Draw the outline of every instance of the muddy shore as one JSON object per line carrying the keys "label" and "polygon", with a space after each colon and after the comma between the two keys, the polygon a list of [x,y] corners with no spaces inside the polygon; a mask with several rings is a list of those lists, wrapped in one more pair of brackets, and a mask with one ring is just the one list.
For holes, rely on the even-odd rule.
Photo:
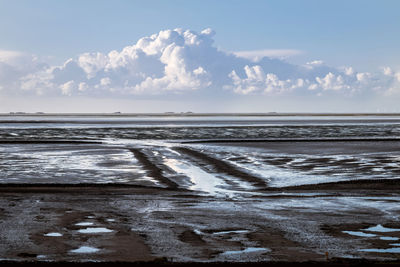
{"label": "muddy shore", "polygon": [[[365,259],[371,264],[387,264],[400,260],[400,205],[399,154],[400,142],[392,140],[381,142],[319,142],[283,143],[253,142],[209,144],[189,144],[164,146],[112,146],[100,144],[30,144],[2,144],[8,161],[2,165],[3,180],[0,186],[0,257],[3,262],[49,262],[54,263],[99,261],[104,262],[147,262],[159,264],[244,262],[268,262],[279,266],[293,262],[334,266],[338,264],[362,264]],[[4,182],[5,177],[14,178],[13,170],[23,170],[28,163],[42,171],[40,183],[25,183],[15,178],[15,182]],[[208,193],[192,187],[196,182],[192,173],[222,180]],[[117,178],[124,176],[126,180],[111,180],[106,183],[93,179],[99,172],[90,170],[92,164],[95,168],[102,166]],[[62,171],[63,179],[80,175],[90,182],[78,183],[73,179],[71,183],[53,182],[52,176]],[[34,181],[37,170],[32,170],[33,174],[21,172],[25,178]],[[77,162],[87,162],[83,169],[72,165],[75,156]],[[295,173],[293,180],[279,180],[287,173]],[[137,169],[124,170],[125,166],[132,163]],[[63,169],[59,161],[72,161]],[[259,171],[264,168],[269,177],[262,176]],[[100,161],[94,164],[87,161],[92,158]],[[59,169],[40,167],[49,166],[59,166]],[[10,145],[18,145],[18,151]]]}

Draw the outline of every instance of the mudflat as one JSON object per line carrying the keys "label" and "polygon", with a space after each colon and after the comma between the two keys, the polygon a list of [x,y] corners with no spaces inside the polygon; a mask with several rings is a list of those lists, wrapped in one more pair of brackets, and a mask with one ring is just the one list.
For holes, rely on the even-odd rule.
{"label": "mudflat", "polygon": [[175,264],[186,263],[223,263],[258,262],[276,264],[309,262],[314,264],[391,263],[400,261],[400,158],[400,119],[359,118],[321,119],[315,117],[302,119],[292,118],[195,118],[124,118],[56,117],[51,119],[27,116],[17,123],[6,121],[0,124],[0,261],[22,263],[26,262],[77,263],[102,262]]}
{"label": "mudflat", "polygon": [[[1,183],[0,223],[1,231],[0,255],[3,260],[68,261],[152,261],[163,258],[171,262],[225,262],[288,261],[292,262],[315,261],[325,262],[329,259],[363,258],[373,260],[389,260],[400,259],[400,211],[399,180],[382,176],[378,169],[375,177],[344,179],[332,174],[347,172],[349,176],[371,171],[365,163],[371,161],[381,168],[397,172],[398,156],[395,148],[399,143],[350,143],[304,142],[300,143],[236,142],[219,144],[171,146],[167,151],[157,147],[158,154],[151,153],[148,147],[125,148],[127,153],[132,153],[142,167],[144,175],[150,175],[155,180],[152,185],[125,183]],[[189,161],[201,170],[217,177],[230,177],[231,184],[225,182],[214,185],[218,189],[209,193],[191,189],[190,173],[173,173],[174,167],[164,158],[173,156],[185,165]],[[287,181],[274,183],[272,173],[270,180],[264,178],[258,173],[245,168],[256,151],[261,154],[256,157],[281,170],[290,170],[312,180],[298,184]],[[91,155],[109,150],[109,157],[117,149],[102,145],[86,147],[56,144],[60,150],[77,150],[80,154]],[[321,178],[324,172],[339,179],[326,182]],[[43,151],[43,147],[29,147],[32,154],[37,148]],[[315,174],[315,168],[319,168],[320,176]],[[312,179],[315,175],[318,179],[315,184]],[[320,148],[328,153],[319,154]],[[335,147],[329,154],[329,147]]]}

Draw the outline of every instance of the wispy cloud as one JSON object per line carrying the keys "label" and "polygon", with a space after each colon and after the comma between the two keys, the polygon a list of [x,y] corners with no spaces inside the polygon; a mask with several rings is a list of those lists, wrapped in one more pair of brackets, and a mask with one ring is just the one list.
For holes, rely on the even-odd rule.
{"label": "wispy cloud", "polygon": [[304,53],[303,51],[294,49],[264,49],[262,50],[255,50],[241,51],[233,52],[236,56],[251,60],[251,61],[256,62],[260,61],[261,59],[265,57],[274,58],[278,58],[283,59],[294,56],[299,55]]}

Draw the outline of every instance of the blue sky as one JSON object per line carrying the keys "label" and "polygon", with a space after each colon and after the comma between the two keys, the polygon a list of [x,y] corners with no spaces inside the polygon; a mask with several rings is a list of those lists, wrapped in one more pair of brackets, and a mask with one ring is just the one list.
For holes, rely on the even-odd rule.
{"label": "blue sky", "polygon": [[[2,60],[9,65],[9,52],[14,51],[25,55],[33,55],[36,60],[51,67],[62,65],[70,58],[76,59],[84,53],[99,52],[106,55],[113,50],[121,51],[125,47],[135,45],[139,39],[156,34],[163,30],[179,28],[192,31],[200,35],[202,30],[210,28],[216,33],[210,36],[213,42],[212,46],[224,52],[253,51],[268,50],[267,56],[273,55],[277,50],[282,51],[277,60],[299,66],[315,61],[323,61],[324,67],[337,68],[338,72],[326,69],[325,74],[321,68],[312,75],[308,74],[309,83],[305,92],[298,92],[303,96],[314,90],[313,83],[320,85],[323,92],[319,94],[319,102],[322,94],[329,90],[340,91],[331,81],[341,82],[337,79],[343,71],[342,66],[352,67],[357,73],[369,73],[373,80],[380,79],[374,74],[386,68],[385,80],[378,86],[386,92],[378,96],[372,95],[371,91],[377,91],[377,85],[362,96],[370,95],[369,102],[374,103],[373,99],[383,99],[397,91],[396,76],[400,69],[400,15],[400,1],[389,0],[377,1],[323,1],[319,0],[287,1],[236,1],[193,1],[174,0],[166,1],[106,1],[94,0],[44,1],[0,0],[0,51],[8,51]],[[298,79],[307,79],[298,74],[290,76],[288,71],[279,73],[267,68],[273,63],[257,63],[253,60],[241,65],[237,62],[231,67],[242,81],[237,80],[235,92],[244,97],[244,86],[265,83],[269,79],[264,77],[259,81],[248,81],[251,77],[247,75],[257,65],[261,66],[262,75],[270,73],[278,75],[279,80],[284,81]],[[14,79],[27,80],[26,76],[38,72],[37,61],[34,68],[21,72],[24,76],[16,75]],[[369,106],[372,112],[381,106],[387,106],[386,100],[376,100],[374,105]],[[3,99],[11,96],[18,99],[22,93],[3,93]],[[209,82],[192,88],[199,91],[210,87]],[[282,96],[286,101],[293,102],[296,93]],[[110,78],[113,82],[118,78],[114,75],[98,77],[98,81]],[[70,78],[76,84],[91,84],[86,80]],[[259,90],[249,88],[249,93],[269,91],[265,87]],[[70,99],[75,98],[93,97],[87,94],[82,96],[70,94]],[[350,87],[356,91],[354,83],[342,83],[343,87]],[[199,63],[191,71],[201,67],[210,75],[210,71]],[[0,93],[11,86],[12,81],[7,81]],[[52,82],[53,86],[62,87],[67,81],[63,84]],[[357,95],[353,92],[344,94],[348,102],[348,95]],[[152,73],[153,76],[161,77],[162,73]],[[106,98],[114,98],[114,95],[106,94]],[[246,74],[244,69],[246,65],[250,68]],[[3,73],[12,71],[3,67]],[[36,100],[40,95],[30,96]],[[388,81],[387,77],[392,77],[394,81]],[[289,50],[296,53],[284,54]],[[44,100],[47,94],[38,98]],[[298,110],[305,108],[299,104]],[[338,100],[342,96],[334,95]],[[152,98],[159,100],[160,96]],[[17,87],[22,85],[13,83]],[[220,84],[226,87],[231,85]]]}
{"label": "blue sky", "polygon": [[400,18],[399,14],[400,2],[395,0],[327,1],[314,0],[294,1],[234,1],[187,1],[183,0],[159,1],[112,1],[96,0],[42,1],[1,0],[0,5],[0,49],[25,51],[45,56],[51,56],[60,61],[80,53],[91,51],[106,52],[115,49],[121,49],[142,37],[167,29],[182,28],[200,30],[209,27],[217,32],[215,39],[217,46],[230,51],[264,49],[298,49],[305,52],[307,58],[320,58],[333,65],[350,64],[360,67],[366,65],[370,68],[384,64],[400,64],[400,36],[399,32]]}

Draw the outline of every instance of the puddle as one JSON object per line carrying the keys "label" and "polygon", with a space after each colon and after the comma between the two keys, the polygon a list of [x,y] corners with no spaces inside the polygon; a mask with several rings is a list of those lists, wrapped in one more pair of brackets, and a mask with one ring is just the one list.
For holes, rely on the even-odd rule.
{"label": "puddle", "polygon": [[214,232],[213,235],[218,235],[233,234],[240,234],[249,233],[249,231],[247,230],[234,230],[230,231],[226,231]]}
{"label": "puddle", "polygon": [[82,246],[77,249],[71,250],[69,251],[72,253],[94,253],[99,251],[100,249],[92,247],[86,246]]}
{"label": "puddle", "polygon": [[46,255],[37,255],[36,258],[39,259],[43,259],[47,257]]}
{"label": "puddle", "polygon": [[389,245],[393,246],[399,246],[400,248],[400,243],[393,243]]}
{"label": "puddle", "polygon": [[44,234],[44,236],[53,237],[59,237],[64,236],[60,233],[55,232],[52,232]]}
{"label": "puddle", "polygon": [[219,187],[225,184],[223,181],[215,176],[208,173],[204,171],[200,168],[174,159],[164,159],[164,163],[173,170],[178,173],[181,173],[190,178],[190,181],[194,184],[188,188],[191,190],[200,191],[206,192],[212,194],[216,194],[217,192],[226,191],[217,187]]}
{"label": "puddle", "polygon": [[268,252],[271,250],[266,248],[264,248],[250,247],[243,250],[237,251],[227,251],[220,254],[223,255],[233,255],[245,253],[263,252]]}
{"label": "puddle", "polygon": [[397,248],[380,249],[362,249],[358,251],[367,252],[384,253],[400,253],[400,247],[395,247]]}
{"label": "puddle", "polygon": [[400,239],[396,237],[389,237],[384,236],[380,237],[381,240],[385,240],[396,241]]}
{"label": "puddle", "polygon": [[107,228],[101,227],[90,227],[88,228],[78,230],[79,233],[89,234],[102,233],[109,233],[114,231]]}
{"label": "puddle", "polygon": [[81,223],[77,223],[74,225],[79,226],[89,226],[93,225],[93,222],[79,222]]}
{"label": "puddle", "polygon": [[346,233],[350,235],[362,237],[373,237],[377,236],[375,234],[371,234],[358,231],[343,231],[341,232]]}
{"label": "puddle", "polygon": [[400,231],[400,229],[392,228],[383,227],[381,224],[380,224],[376,225],[376,226],[365,229],[364,229],[365,231],[378,232],[395,232]]}
{"label": "puddle", "polygon": [[106,219],[107,222],[115,222],[115,219]]}

